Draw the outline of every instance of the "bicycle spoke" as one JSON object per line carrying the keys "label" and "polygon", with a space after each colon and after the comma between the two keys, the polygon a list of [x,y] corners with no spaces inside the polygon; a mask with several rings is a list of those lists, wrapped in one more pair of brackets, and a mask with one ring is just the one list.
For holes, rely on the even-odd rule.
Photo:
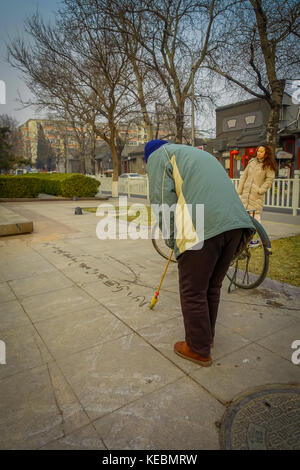
{"label": "bicycle spoke", "polygon": [[[227,274],[227,276],[230,280],[233,283],[238,287],[248,289],[256,287],[263,281],[267,273],[269,261],[269,255],[271,253],[269,240],[262,226],[257,221],[253,221],[257,231],[256,232],[255,241],[258,241],[258,244],[254,243],[248,245],[238,258],[234,260]],[[235,265],[235,270],[232,275],[232,272]]]}
{"label": "bicycle spoke", "polygon": [[[153,227],[152,232],[153,239],[152,237],[152,243],[155,249],[159,254],[161,256],[165,258],[166,259],[168,259],[170,254],[170,250],[165,243],[164,239],[163,239],[161,231],[158,228],[158,224],[157,224]],[[172,257],[171,262],[177,262],[174,252]]]}

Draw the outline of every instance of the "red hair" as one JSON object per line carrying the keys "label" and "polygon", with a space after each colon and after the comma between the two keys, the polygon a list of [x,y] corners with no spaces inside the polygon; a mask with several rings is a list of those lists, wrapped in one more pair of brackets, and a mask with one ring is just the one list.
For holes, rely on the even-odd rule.
{"label": "red hair", "polygon": [[255,156],[257,155],[257,151],[259,147],[263,147],[265,149],[265,153],[263,161],[263,169],[268,169],[268,168],[274,171],[278,170],[277,169],[277,164],[273,155],[273,148],[268,145],[262,144],[257,147]]}

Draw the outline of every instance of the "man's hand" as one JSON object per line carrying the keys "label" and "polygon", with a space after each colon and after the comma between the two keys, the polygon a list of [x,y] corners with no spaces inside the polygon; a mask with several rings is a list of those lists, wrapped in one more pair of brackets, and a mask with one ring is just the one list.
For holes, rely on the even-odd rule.
{"label": "man's hand", "polygon": [[165,243],[170,249],[174,249],[175,243],[174,239],[167,239],[166,238]]}

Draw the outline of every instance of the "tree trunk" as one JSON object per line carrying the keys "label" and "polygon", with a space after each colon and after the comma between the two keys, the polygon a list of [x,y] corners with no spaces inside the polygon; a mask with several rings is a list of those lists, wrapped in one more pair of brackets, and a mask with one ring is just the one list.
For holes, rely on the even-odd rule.
{"label": "tree trunk", "polygon": [[85,174],[86,170],[85,153],[85,149],[81,148],[80,151],[81,152],[80,157],[80,172],[83,174]]}
{"label": "tree trunk", "polygon": [[146,101],[145,99],[143,87],[143,81],[139,73],[138,67],[134,63],[134,71],[137,81],[138,96],[139,96],[140,105],[147,132],[148,140],[152,140],[153,138],[153,126],[150,119],[149,115],[147,111]]}
{"label": "tree trunk", "polygon": [[182,106],[176,111],[175,126],[176,124],[175,137],[175,142],[181,144],[183,139],[183,135],[184,119],[184,106]]}
{"label": "tree trunk", "polygon": [[115,145],[112,145],[111,148],[113,160],[113,168],[112,187],[112,197],[118,197],[118,178],[120,171],[120,163]]}
{"label": "tree trunk", "polygon": [[270,104],[271,107],[268,120],[267,127],[266,139],[268,144],[272,147],[275,156],[275,153],[277,145],[277,141],[279,122],[280,113],[285,85],[285,80],[276,80],[276,83],[271,84],[272,94],[272,100]]}
{"label": "tree trunk", "polygon": [[96,163],[96,158],[95,160],[96,152],[96,138],[95,134],[93,130],[91,130],[90,138],[91,144],[90,146],[91,150],[90,158],[91,172],[94,176],[96,172],[96,167],[95,169]]}

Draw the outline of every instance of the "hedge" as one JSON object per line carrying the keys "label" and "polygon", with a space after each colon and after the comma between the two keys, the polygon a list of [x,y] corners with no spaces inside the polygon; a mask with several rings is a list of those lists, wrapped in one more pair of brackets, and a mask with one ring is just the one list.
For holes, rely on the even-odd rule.
{"label": "hedge", "polygon": [[[39,181],[40,185],[40,193],[58,196],[59,195],[61,195],[60,175],[56,174],[39,173],[35,174],[34,174],[29,173],[24,175],[25,178],[31,178],[31,177],[35,178]],[[66,176],[65,174],[64,177]]]}
{"label": "hedge", "polygon": [[62,196],[67,197],[71,197],[75,196],[82,197],[93,197],[98,192],[98,188],[100,184],[100,182],[93,178],[89,177],[79,174],[71,174],[64,178],[61,182],[61,192]]}
{"label": "hedge", "polygon": [[71,197],[75,196],[80,197],[92,197],[97,193],[100,182],[92,178],[79,174],[51,174],[39,173],[37,174],[29,174],[14,176],[0,176],[0,197],[37,197],[39,193],[67,197]]}
{"label": "hedge", "polygon": [[28,198],[37,197],[40,192],[40,182],[37,178],[33,177],[29,177],[25,178],[22,176],[0,176],[0,197],[7,198]]}

